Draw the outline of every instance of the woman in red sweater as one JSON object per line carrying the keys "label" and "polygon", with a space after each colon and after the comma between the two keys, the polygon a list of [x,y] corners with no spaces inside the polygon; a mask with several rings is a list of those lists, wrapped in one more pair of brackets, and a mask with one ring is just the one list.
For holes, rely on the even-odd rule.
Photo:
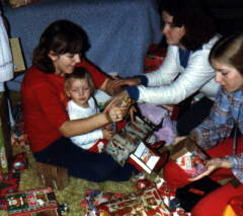
{"label": "woman in red sweater", "polygon": [[103,90],[110,94],[114,93],[109,87],[111,79],[96,68],[83,57],[85,34],[81,27],[67,20],[58,20],[48,26],[41,36],[38,46],[35,48],[33,56],[33,66],[26,72],[22,85],[21,94],[22,98],[25,128],[27,134],[30,142],[30,146],[35,158],[39,162],[46,163],[63,167],[68,169],[70,175],[92,181],[98,182],[107,180],[120,181],[128,180],[134,169],[128,164],[123,167],[119,166],[110,156],[104,153],[99,154],[86,151],[76,146],[70,141],[69,137],[86,133],[110,123],[120,121],[123,119],[127,112],[128,108],[123,108],[113,107],[107,112],[103,112],[89,118],[77,120],[69,120],[66,111],[66,98],[64,90],[64,85],[65,75],[72,73],[75,67],[81,66],[87,69],[90,73],[96,88]]}

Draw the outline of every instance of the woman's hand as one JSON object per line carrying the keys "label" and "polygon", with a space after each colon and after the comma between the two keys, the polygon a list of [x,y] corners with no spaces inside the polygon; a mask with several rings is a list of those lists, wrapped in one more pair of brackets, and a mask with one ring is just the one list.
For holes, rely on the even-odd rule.
{"label": "woman's hand", "polygon": [[208,160],[206,164],[207,170],[205,172],[194,178],[188,179],[191,181],[195,181],[200,179],[211,174],[211,173],[217,169],[222,168],[230,169],[232,166],[231,162],[229,160],[220,158],[216,158]]}
{"label": "woman's hand", "polygon": [[116,88],[124,86],[135,86],[140,84],[141,82],[140,78],[139,78],[133,77],[135,78],[127,78],[121,79],[123,78],[117,78],[111,81],[111,84],[110,84],[112,88]]}
{"label": "woman's hand", "polygon": [[111,138],[114,134],[114,132],[112,130],[104,129],[102,131],[104,140],[105,139],[109,139],[107,140],[111,139]]}

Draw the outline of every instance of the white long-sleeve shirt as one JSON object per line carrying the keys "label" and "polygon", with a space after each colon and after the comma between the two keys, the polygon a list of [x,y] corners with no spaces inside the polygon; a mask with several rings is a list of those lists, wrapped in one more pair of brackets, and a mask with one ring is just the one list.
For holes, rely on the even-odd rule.
{"label": "white long-sleeve shirt", "polygon": [[203,95],[213,100],[214,100],[217,92],[219,88],[219,84],[215,82],[214,78],[215,76],[215,72],[209,63],[208,58],[210,51],[212,47],[219,38],[218,35],[211,39],[208,43],[204,44],[201,49],[191,52],[188,61],[187,65],[185,68],[181,65],[179,57],[179,46],[168,46],[168,49],[166,57],[163,63],[156,71],[149,73],[145,75],[148,82],[147,87],[140,84],[137,88],[139,94],[138,99],[139,102],[147,102],[157,104],[177,104],[181,102],[185,99],[197,92],[202,93],[199,95]]}
{"label": "white long-sleeve shirt", "polygon": [[[70,120],[73,120],[86,118],[94,115],[98,113],[99,113],[99,109],[96,105],[94,99],[91,97],[88,102],[89,106],[90,107],[84,108],[76,104],[74,101],[70,100],[67,105],[67,110]],[[84,149],[89,149],[95,144],[98,139],[102,139],[103,137],[102,129],[97,129],[95,130],[90,132],[82,135],[79,135],[71,137],[72,142],[78,146]]]}
{"label": "white long-sleeve shirt", "polygon": [[3,92],[4,90],[4,82],[9,80],[13,78],[13,66],[12,55],[11,51],[8,37],[4,24],[3,19],[0,11],[0,92]]}

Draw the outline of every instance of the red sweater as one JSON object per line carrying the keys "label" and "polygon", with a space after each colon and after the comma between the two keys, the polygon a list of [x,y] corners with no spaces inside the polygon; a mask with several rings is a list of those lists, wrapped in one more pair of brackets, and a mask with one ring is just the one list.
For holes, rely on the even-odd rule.
{"label": "red sweater", "polygon": [[[62,136],[59,129],[64,122],[68,120],[68,116],[66,112],[66,104],[67,100],[65,94],[64,87],[64,83],[65,79],[63,77],[53,74],[47,74],[33,66],[26,72],[22,85],[21,93],[23,109],[25,130],[28,136],[30,143],[31,150],[35,153],[44,149],[50,144]],[[103,83],[107,77],[107,76],[96,68],[90,63],[84,60],[76,66],[83,66],[89,71],[91,75],[96,88],[99,88]]]}

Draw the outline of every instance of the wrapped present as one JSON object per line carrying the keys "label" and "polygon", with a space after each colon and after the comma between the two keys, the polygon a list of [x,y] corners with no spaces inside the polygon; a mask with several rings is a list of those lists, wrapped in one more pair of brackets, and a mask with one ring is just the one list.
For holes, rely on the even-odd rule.
{"label": "wrapped present", "polygon": [[189,176],[194,177],[195,177],[204,172],[207,170],[206,166],[206,162],[208,158],[208,157],[195,143],[191,143],[185,142],[182,141],[175,146],[172,152],[171,157],[179,167],[183,169]]}
{"label": "wrapped present", "polygon": [[0,196],[0,203],[5,206],[5,210],[7,210],[9,215],[12,216],[34,216],[38,215],[55,216],[60,216],[58,204],[56,200],[55,195],[51,188],[43,188],[45,189],[40,189],[24,191],[15,193],[11,193],[4,195]]}
{"label": "wrapped present", "polygon": [[[2,175],[0,182],[0,194],[1,196],[5,194],[10,193],[17,192],[19,184],[20,178],[20,177],[19,173],[10,173]],[[5,206],[1,205],[0,208],[4,210],[5,208]]]}
{"label": "wrapped present", "polygon": [[179,208],[172,210],[170,208],[165,202],[164,195],[160,193],[160,191],[152,184],[147,184],[148,187],[136,192],[128,193],[124,194],[118,193],[114,193],[98,191],[89,191],[86,195],[85,199],[82,202],[82,206],[87,208],[86,216],[119,216],[180,216],[188,216],[191,214],[184,211],[185,210]]}
{"label": "wrapped present", "polygon": [[163,62],[166,54],[166,49],[162,47],[161,47],[157,44],[151,44],[148,51],[146,58],[145,56],[144,65],[144,73],[150,72],[155,70],[158,69]]}

